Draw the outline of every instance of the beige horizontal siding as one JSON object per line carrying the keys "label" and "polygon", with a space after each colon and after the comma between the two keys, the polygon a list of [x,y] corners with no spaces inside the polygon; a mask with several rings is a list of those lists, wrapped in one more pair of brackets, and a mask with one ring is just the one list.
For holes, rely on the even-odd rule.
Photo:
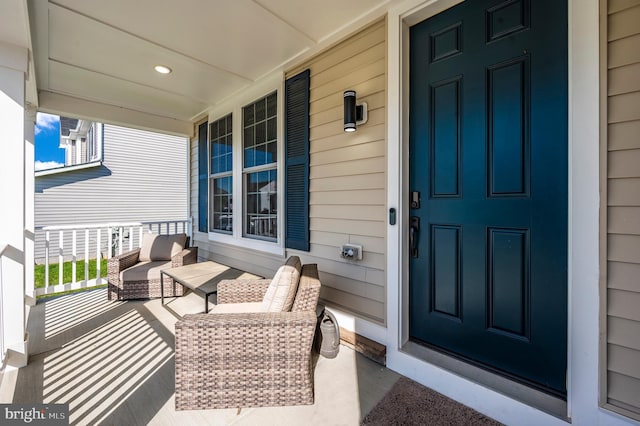
{"label": "beige horizontal siding", "polygon": [[607,147],[609,151],[633,149],[640,148],[640,141],[637,137],[640,133],[640,120],[632,121],[608,124],[608,137],[609,143]]}
{"label": "beige horizontal siding", "polygon": [[612,234],[621,234],[640,235],[640,207],[617,207],[610,206],[608,210],[608,219],[609,223],[608,232]]}
{"label": "beige horizontal siding", "polygon": [[615,234],[609,234],[608,241],[608,260],[611,261],[635,263],[640,263],[640,236],[635,235]]}
{"label": "beige horizontal siding", "polygon": [[[616,151],[609,152],[608,159],[609,170],[608,177],[611,178],[633,178],[640,177],[640,171],[638,167],[640,163],[640,149],[630,149],[632,150]],[[638,100],[640,103],[640,96]]]}
{"label": "beige horizontal siding", "polygon": [[623,67],[613,69],[608,72],[608,94],[610,96],[629,92],[640,91],[640,62]]}
{"label": "beige horizontal siding", "polygon": [[640,206],[640,178],[627,178],[625,179],[609,179],[608,186],[608,206]]}
{"label": "beige horizontal siding", "polygon": [[609,315],[608,326],[608,337],[607,341],[611,344],[627,347],[636,350],[640,350],[640,324],[636,321]]}
{"label": "beige horizontal siding", "polygon": [[602,0],[601,4],[608,10],[601,22],[601,34],[606,34],[606,41],[602,42],[601,68],[606,74],[601,87],[603,114],[602,150],[603,185],[601,233],[602,237],[602,268],[605,277],[601,291],[603,315],[601,324],[605,330],[606,337],[600,354],[602,358],[600,376],[602,381],[601,402],[608,408],[640,421],[640,309],[640,211],[640,105],[640,0]]}
{"label": "beige horizontal siding", "polygon": [[609,371],[609,382],[611,386],[610,396],[613,400],[622,402],[625,406],[626,409],[635,411],[635,407],[640,406],[640,380],[635,378]]}
{"label": "beige horizontal siding", "polygon": [[614,316],[618,318],[622,318],[640,322],[640,296],[639,292],[619,290],[617,289],[608,289],[608,313],[610,316]]}
{"label": "beige horizontal siding", "polygon": [[[627,121],[640,120],[640,92],[630,92],[609,97],[609,103],[608,107],[609,115],[609,123],[622,122]],[[638,48],[640,51],[640,40],[639,38]]]}
{"label": "beige horizontal siding", "polygon": [[609,347],[609,367],[611,371],[631,377],[640,379],[640,351],[612,344]]}
{"label": "beige horizontal siding", "polygon": [[351,160],[323,165],[317,165],[311,169],[310,179],[337,176],[352,176],[364,173],[384,173],[386,169],[386,160],[384,156],[379,156],[377,157],[358,159],[358,158]]}
{"label": "beige horizontal siding", "polygon": [[[386,277],[386,85],[386,22],[381,20],[286,73],[288,78],[308,68],[311,72],[310,89],[310,225],[311,250],[307,253],[299,253],[305,261],[318,262],[323,286],[322,295],[323,301],[330,306],[335,306],[381,323],[385,323]],[[368,102],[369,121],[354,133],[343,132],[343,92],[349,89],[356,90],[358,102]],[[340,246],[346,243],[363,245],[363,260],[349,261],[340,258]]]}
{"label": "beige horizontal siding", "polygon": [[607,10],[609,14],[611,14],[622,11],[622,10],[630,8],[640,4],[640,0],[608,0],[608,6]]}
{"label": "beige horizontal siding", "polygon": [[609,289],[616,289],[630,291],[636,291],[637,289],[638,277],[640,277],[640,263],[627,263],[610,261],[607,266],[608,278],[608,285]]}
{"label": "beige horizontal siding", "polygon": [[608,40],[612,41],[635,35],[639,33],[638,24],[640,21],[640,5],[636,5],[619,12],[613,13],[609,15],[609,23]]}
{"label": "beige horizontal siding", "polygon": [[637,48],[640,44],[640,34],[635,35],[618,40],[609,43],[608,48],[608,66],[610,69],[627,65],[631,65],[640,62],[640,49]]}

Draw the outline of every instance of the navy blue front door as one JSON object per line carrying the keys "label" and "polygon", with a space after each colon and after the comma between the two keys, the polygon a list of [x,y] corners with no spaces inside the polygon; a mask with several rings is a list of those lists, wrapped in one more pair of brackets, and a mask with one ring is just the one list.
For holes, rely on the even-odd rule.
{"label": "navy blue front door", "polygon": [[554,0],[468,0],[410,28],[410,227],[410,338],[558,396],[566,395],[567,295],[567,4]]}

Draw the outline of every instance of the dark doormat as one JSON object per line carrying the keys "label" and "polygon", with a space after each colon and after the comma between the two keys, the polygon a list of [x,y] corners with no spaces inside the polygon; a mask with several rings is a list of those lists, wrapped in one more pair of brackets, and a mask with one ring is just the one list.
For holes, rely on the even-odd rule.
{"label": "dark doormat", "polygon": [[474,410],[417,383],[409,379],[402,377],[362,421],[361,425],[426,425],[431,426],[446,425],[450,426],[457,425],[501,425],[498,422]]}

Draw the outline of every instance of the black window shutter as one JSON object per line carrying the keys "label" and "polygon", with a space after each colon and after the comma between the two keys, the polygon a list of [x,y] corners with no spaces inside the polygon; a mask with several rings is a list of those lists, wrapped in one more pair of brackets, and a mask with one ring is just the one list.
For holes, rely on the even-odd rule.
{"label": "black window shutter", "polygon": [[201,232],[208,232],[208,176],[207,139],[207,128],[208,124],[206,122],[198,125],[198,230]]}
{"label": "black window shutter", "polygon": [[287,248],[310,251],[309,226],[309,97],[310,71],[306,70],[299,74],[286,80],[285,85],[285,190],[285,244]]}

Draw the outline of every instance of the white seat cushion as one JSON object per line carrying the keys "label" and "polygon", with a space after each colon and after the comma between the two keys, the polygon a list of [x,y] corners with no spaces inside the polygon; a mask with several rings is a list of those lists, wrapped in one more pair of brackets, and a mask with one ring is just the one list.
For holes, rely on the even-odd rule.
{"label": "white seat cushion", "polygon": [[262,302],[252,302],[248,303],[231,303],[219,304],[210,309],[208,313],[244,313],[259,312],[263,312],[262,306]]}
{"label": "white seat cushion", "polygon": [[301,262],[298,256],[291,256],[284,265],[279,268],[271,282],[266,292],[262,302],[263,312],[285,312],[290,311],[294,301],[297,290],[302,267]]}

